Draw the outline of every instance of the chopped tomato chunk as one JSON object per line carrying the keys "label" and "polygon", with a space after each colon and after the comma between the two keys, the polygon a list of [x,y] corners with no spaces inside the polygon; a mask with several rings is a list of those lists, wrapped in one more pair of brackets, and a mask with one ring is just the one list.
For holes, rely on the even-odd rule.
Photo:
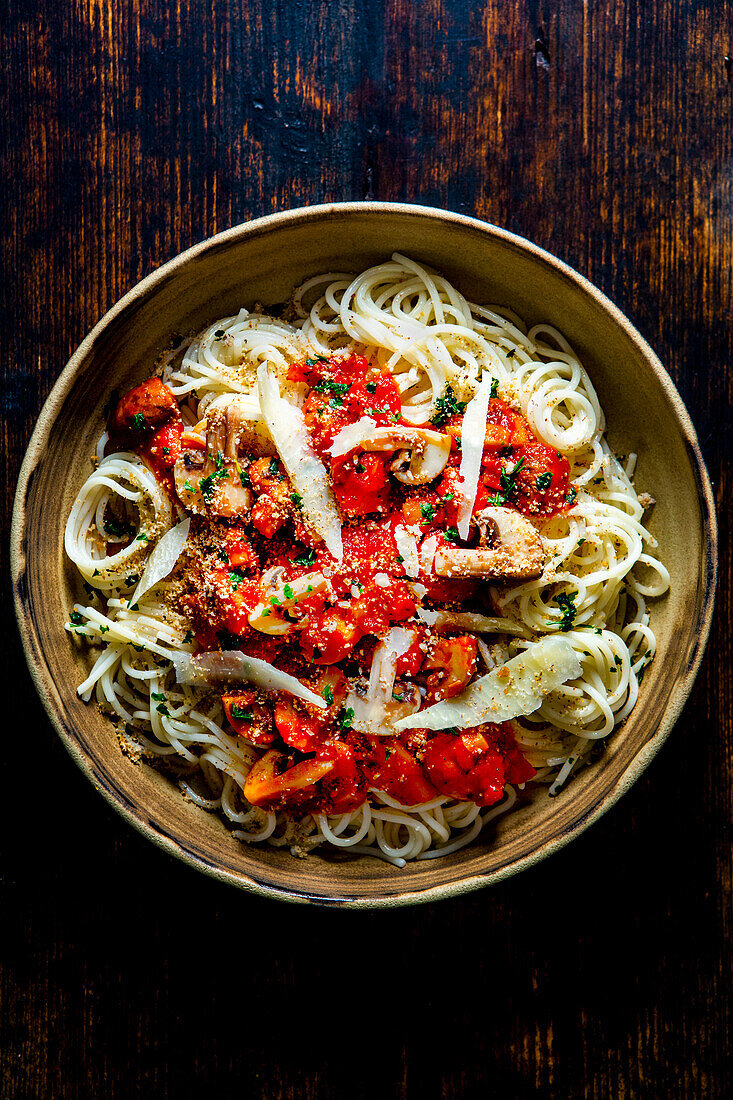
{"label": "chopped tomato chunk", "polygon": [[129,391],[119,402],[111,421],[112,432],[143,432],[159,426],[173,416],[179,414],[178,404],[172,391],[158,378],[154,377]]}
{"label": "chopped tomato chunk", "polygon": [[466,686],[474,675],[477,663],[477,643],[475,638],[469,635],[463,635],[458,637],[447,637],[438,639],[431,648],[423,667],[433,671],[427,680],[428,698],[431,702],[452,697],[460,693]]}
{"label": "chopped tomato chunk", "polygon": [[257,704],[254,691],[244,690],[223,695],[222,702],[227,719],[237,734],[254,744],[267,745],[273,741],[274,735],[272,728],[272,714],[268,707]]}

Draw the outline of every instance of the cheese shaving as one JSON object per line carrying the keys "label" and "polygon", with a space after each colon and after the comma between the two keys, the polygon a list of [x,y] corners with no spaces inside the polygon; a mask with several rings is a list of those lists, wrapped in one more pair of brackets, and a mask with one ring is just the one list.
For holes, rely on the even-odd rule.
{"label": "cheese shaving", "polygon": [[320,535],[331,554],[340,562],[343,557],[341,520],[325,467],[312,448],[302,411],[280,395],[278,383],[265,364],[261,364],[257,370],[259,398],[263,416],[284,466],[295,489],[301,497],[303,509],[308,525]]}
{"label": "cheese shaving", "polygon": [[376,421],[367,416],[363,416],[357,422],[345,426],[335,437],[329,451],[332,456],[339,457],[350,452],[371,436],[377,427]]}
{"label": "cheese shaving", "polygon": [[325,700],[304,685],[295,677],[275,667],[268,662],[245,654],[239,650],[205,652],[192,657],[189,653],[173,653],[170,658],[175,667],[178,683],[200,686],[211,686],[212,682],[249,682],[269,691],[285,691],[322,709],[326,708]]}
{"label": "cheese shaving", "polygon": [[458,531],[463,541],[468,538],[470,522],[477,491],[486,432],[486,423],[492,383],[492,379],[488,375],[483,378],[475,395],[469,402],[464,414],[461,435],[461,459],[459,473],[462,480],[460,484],[460,503],[458,509]]}
{"label": "cheese shaving", "polygon": [[402,525],[397,525],[394,530],[394,536],[399,555],[403,558],[403,563],[407,577],[416,578],[419,574],[420,565],[416,538]]}
{"label": "cheese shaving", "polygon": [[130,601],[131,605],[137,603],[143,595],[171,573],[186,544],[191,523],[190,518],[186,518],[166,532],[160,539],[150,554],[140,580]]}
{"label": "cheese shaving", "polygon": [[541,640],[504,664],[474,682],[463,692],[454,698],[439,702],[413,715],[407,716],[394,724],[400,730],[419,727],[435,730],[472,727],[487,722],[499,723],[521,716],[531,714],[541,706],[544,697],[567,681],[582,675],[582,666],[570,642],[560,636]]}

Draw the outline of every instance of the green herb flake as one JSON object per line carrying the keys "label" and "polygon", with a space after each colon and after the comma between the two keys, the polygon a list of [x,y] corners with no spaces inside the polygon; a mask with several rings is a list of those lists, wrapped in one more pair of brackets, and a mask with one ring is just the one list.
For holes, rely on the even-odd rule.
{"label": "green herb flake", "polygon": [[497,378],[493,378],[491,387],[490,396],[493,400],[497,397],[498,391],[499,381]]}
{"label": "green herb flake", "polygon": [[144,429],[146,425],[145,416],[141,413],[136,413],[132,418],[132,425],[135,431],[139,431]]}
{"label": "green herb flake", "polygon": [[466,402],[458,401],[452,386],[447,384],[444,391],[435,401],[435,412],[431,419],[431,423],[437,427],[441,426],[447,422],[452,416],[464,412],[467,404]]}
{"label": "green herb flake", "polygon": [[211,503],[215,490],[217,481],[229,478],[229,474],[224,465],[224,455],[218,450],[216,457],[216,463],[215,470],[210,474],[199,481],[199,487],[204,498],[207,504]]}
{"label": "green herb flake", "polygon": [[329,706],[334,704],[334,695],[333,691],[332,686],[327,684],[324,689],[323,693],[323,697],[326,702]]}
{"label": "green herb flake", "polygon": [[229,571],[230,584],[233,590],[236,591],[239,585],[245,579],[244,576],[239,569],[235,568]]}
{"label": "green herb flake", "polygon": [[149,536],[144,532],[142,532],[136,536],[136,541],[140,541],[147,542],[149,541]]}
{"label": "green herb flake", "polygon": [[187,644],[193,641],[194,637],[193,632],[189,629],[184,636],[182,640],[182,644]]}
{"label": "green herb flake", "polygon": [[339,726],[343,729],[350,729],[355,715],[353,708],[348,708],[343,713],[343,714],[339,720]]}
{"label": "green herb flake", "polygon": [[314,391],[321,393],[330,393],[336,395],[344,395],[350,390],[350,383],[340,383],[330,380],[321,380],[312,387]]}
{"label": "green herb flake", "polygon": [[302,495],[296,492],[292,492],[290,497],[291,501],[296,508],[300,510],[302,509]]}
{"label": "green herb flake", "polygon": [[156,707],[157,712],[164,716],[170,717],[170,713],[165,703],[159,703]]}
{"label": "green herb flake", "polygon": [[572,505],[576,499],[577,495],[577,489],[572,486],[566,497],[566,502]]}
{"label": "green herb flake", "polygon": [[69,617],[70,623],[74,625],[81,625],[84,621],[83,617],[80,613],[76,611],[72,611]]}
{"label": "green herb flake", "polygon": [[459,542],[459,533],[456,527],[448,527],[444,533],[444,537],[449,541],[455,543]]}
{"label": "green herb flake", "polygon": [[293,589],[290,584],[286,583],[283,590],[286,599],[294,599],[294,593]]}
{"label": "green herb flake", "polygon": [[314,564],[316,560],[316,552],[312,549],[308,549],[301,554],[290,560],[292,560],[294,564],[305,566],[309,566]]}
{"label": "green herb flake", "polygon": [[552,475],[551,471],[545,471],[536,478],[535,484],[537,491],[543,491],[550,487],[552,479]]}
{"label": "green herb flake", "polygon": [[370,382],[365,384],[365,388],[368,393],[373,394],[376,392],[377,386],[376,382]]}
{"label": "green herb flake", "polygon": [[432,521],[435,517],[435,510],[434,506],[429,503],[425,502],[421,504],[421,513],[425,521]]}
{"label": "green herb flake", "polygon": [[232,717],[240,721],[251,723],[253,722],[253,712],[244,709],[235,704],[233,704],[231,708]]}

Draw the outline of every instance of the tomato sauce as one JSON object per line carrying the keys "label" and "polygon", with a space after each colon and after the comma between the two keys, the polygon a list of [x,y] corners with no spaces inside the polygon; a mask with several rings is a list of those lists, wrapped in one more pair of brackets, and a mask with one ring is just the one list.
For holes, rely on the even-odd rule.
{"label": "tomato sauce", "polygon": [[[373,649],[393,624],[409,630],[407,647],[397,660],[394,699],[399,703],[418,690],[424,706],[459,694],[475,676],[478,664],[476,639],[454,630],[438,635],[415,615],[422,602],[463,605],[478,589],[478,580],[436,577],[421,568],[418,577],[407,577],[395,534],[396,528],[410,528],[419,549],[430,537],[436,546],[477,544],[477,530],[464,542],[458,538],[462,415],[453,413],[436,429],[450,437],[450,452],[441,473],[428,485],[405,486],[393,476],[395,453],[359,448],[336,458],[329,451],[338,432],[368,415],[379,428],[402,426],[400,394],[392,376],[357,354],[307,360],[291,367],[288,378],[309,387],[302,410],[312,445],[326,467],[343,517],[343,561],[337,562],[305,523],[301,502],[277,457],[241,456],[236,470],[253,498],[246,520],[194,514],[179,606],[189,618],[198,649],[240,649],[298,677],[326,701],[322,710],[285,692],[266,693],[247,685],[220,692],[227,730],[263,751],[246,779],[245,796],[252,804],[295,814],[342,813],[358,808],[375,789],[408,806],[446,797],[488,806],[502,799],[506,783],[527,783],[535,774],[517,746],[511,724],[488,724],[465,730],[411,730],[406,735],[376,736],[356,732],[347,702],[356,682],[368,680]],[[572,501],[568,460],[536,439],[525,417],[498,398],[490,399],[474,515],[490,505],[512,507],[529,516],[546,517],[566,510]],[[139,452],[177,503],[173,471],[187,450],[202,446],[185,428],[174,394],[158,379],[152,379],[122,397],[110,422],[111,439]],[[308,577],[294,597],[293,584]]]}

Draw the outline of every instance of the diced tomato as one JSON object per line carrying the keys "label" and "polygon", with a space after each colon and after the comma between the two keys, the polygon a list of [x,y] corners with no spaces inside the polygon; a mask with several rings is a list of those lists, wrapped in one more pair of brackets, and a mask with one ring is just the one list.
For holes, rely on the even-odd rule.
{"label": "diced tomato", "polygon": [[347,516],[355,517],[386,509],[388,504],[391,488],[388,474],[389,466],[392,456],[376,453],[362,453],[333,459],[331,465],[334,492],[339,504]]}
{"label": "diced tomato", "polygon": [[154,377],[134,388],[121,398],[113,415],[110,426],[113,433],[133,432],[142,434],[157,427],[175,415],[180,415],[177,401],[171,390],[158,378]]}
{"label": "diced tomato", "polygon": [[473,801],[478,805],[490,805],[500,800],[503,794],[505,784],[504,761],[500,753],[491,747],[481,734],[473,730],[468,730],[459,734],[439,733],[428,743],[423,756],[423,763],[429,778],[438,791],[456,799]]}
{"label": "diced tomato", "polygon": [[570,469],[568,459],[540,442],[534,440],[515,447],[512,452],[513,458],[520,466],[516,478],[516,506],[525,514],[550,515],[562,510],[568,503]]}
{"label": "diced tomato", "polygon": [[312,806],[328,814],[346,813],[357,809],[366,799],[369,783],[367,770],[360,762],[352,744],[332,739],[319,748],[316,759],[320,761],[333,762],[333,768],[320,784],[320,792],[317,800]]}
{"label": "diced tomato", "polygon": [[436,789],[426,776],[415,756],[402,745],[397,738],[383,738],[385,757],[384,762],[375,769],[371,781],[371,786],[384,792],[404,805],[417,805],[428,801],[436,795]]}
{"label": "diced tomato", "polygon": [[463,635],[456,637],[446,637],[437,639],[432,645],[423,666],[426,670],[434,670],[427,679],[428,698],[431,702],[452,697],[460,693],[467,685],[475,673],[477,664],[477,643],[475,637],[468,635]]}
{"label": "diced tomato", "polygon": [[222,702],[227,719],[237,734],[254,744],[261,745],[268,745],[274,740],[274,734],[272,728],[272,715],[269,709],[256,703],[254,690],[243,690],[238,692],[228,693],[222,696]]}
{"label": "diced tomato", "polygon": [[324,740],[324,722],[309,716],[304,710],[296,708],[294,703],[280,699],[275,706],[274,717],[278,732],[283,741],[291,747],[305,753],[314,751]]}
{"label": "diced tomato", "polygon": [[274,750],[268,750],[254,765],[247,776],[243,791],[245,798],[253,805],[274,809],[287,809],[304,812],[316,793],[316,784],[336,768],[336,760],[310,758],[290,766],[289,757]]}

